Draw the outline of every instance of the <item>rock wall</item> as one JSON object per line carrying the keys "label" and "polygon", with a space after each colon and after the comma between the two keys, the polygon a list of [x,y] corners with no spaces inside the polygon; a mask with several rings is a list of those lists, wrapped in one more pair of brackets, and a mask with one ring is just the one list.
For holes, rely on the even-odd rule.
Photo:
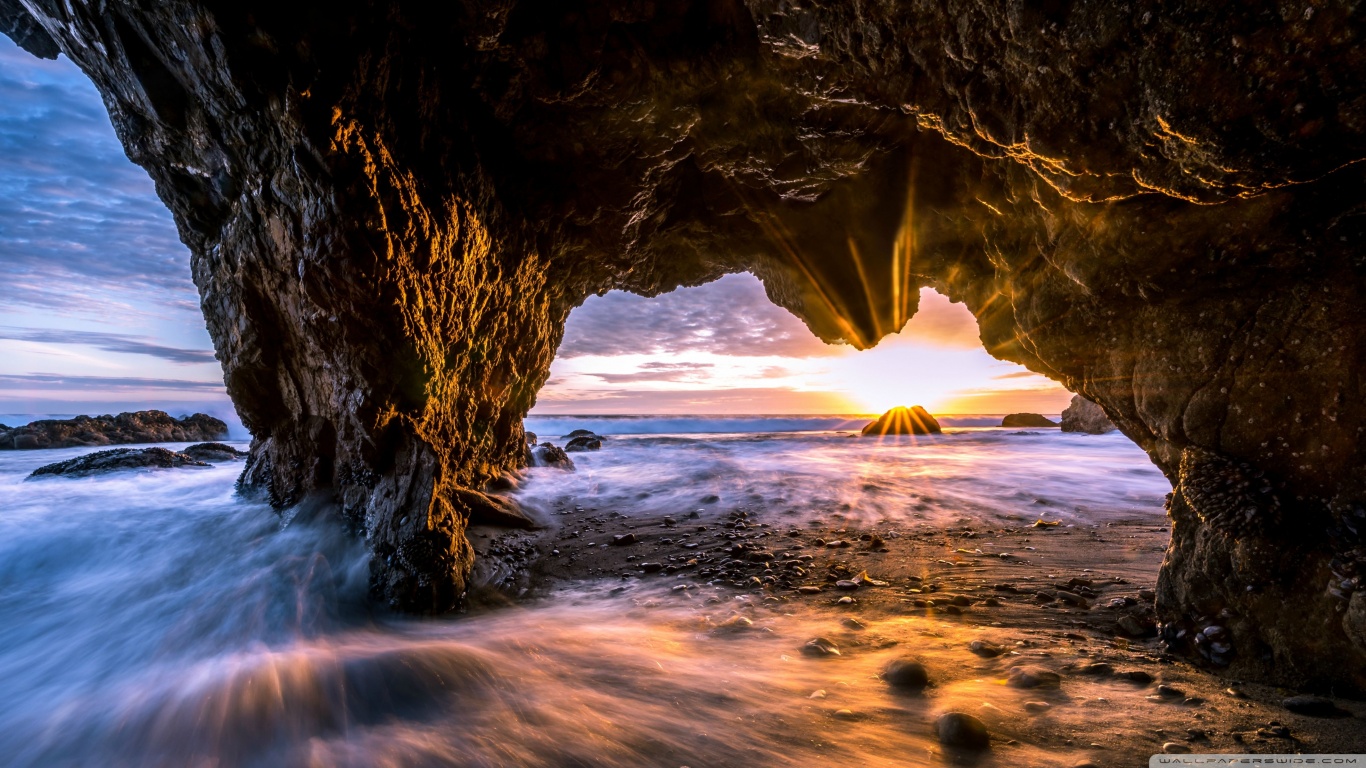
{"label": "rock wall", "polygon": [[375,592],[405,610],[443,610],[458,604],[472,557],[462,529],[483,484],[525,459],[520,420],[544,380],[568,311],[590,294],[616,288],[650,294],[748,269],[821,337],[867,347],[914,315],[919,286],[932,286],[975,312],[987,351],[1056,379],[1099,405],[1172,479],[1173,538],[1157,606],[1178,646],[1213,621],[1229,628],[1231,650],[1212,655],[1250,677],[1366,687],[1366,609],[1358,587],[1366,460],[1362,377],[1366,143],[1366,25],[1352,3],[1174,6],[1162,3],[767,0],[452,3],[441,7],[395,0],[284,4],[130,0],[90,8],[43,0],[0,0],[0,25],[39,56],[60,48],[96,81],[130,157],[149,170],[180,225],[229,390],[255,440],[243,484],[286,506],[314,493],[335,499],[372,548]]}

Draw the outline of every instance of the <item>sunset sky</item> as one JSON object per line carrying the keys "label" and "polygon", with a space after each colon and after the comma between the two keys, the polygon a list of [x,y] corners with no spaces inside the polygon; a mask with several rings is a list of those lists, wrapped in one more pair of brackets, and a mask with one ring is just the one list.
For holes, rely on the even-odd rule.
{"label": "sunset sky", "polygon": [[[0,414],[72,414],[156,407],[173,412],[204,410],[226,417],[230,410],[189,274],[188,254],[145,172],[126,160],[96,90],[65,57],[51,63],[29,56],[0,35],[0,343]],[[619,292],[591,298],[572,314],[551,376],[535,411],[541,414],[693,413],[870,413],[899,404],[922,404],[937,413],[1060,412],[1071,395],[1045,378],[989,357],[979,343],[974,319],[965,308],[925,289],[920,312],[903,332],[864,352],[821,343],[793,315],[769,303],[757,278],[731,275],[711,284],[649,299]]]}

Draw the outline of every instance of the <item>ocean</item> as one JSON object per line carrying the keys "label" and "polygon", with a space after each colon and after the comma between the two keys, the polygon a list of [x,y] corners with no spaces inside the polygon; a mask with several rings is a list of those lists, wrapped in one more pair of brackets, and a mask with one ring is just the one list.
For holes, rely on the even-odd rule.
{"label": "ocean", "polygon": [[[892,645],[872,643],[842,666],[811,662],[793,649],[841,620],[825,609],[798,612],[765,598],[607,578],[567,586],[550,598],[460,616],[422,619],[391,615],[368,603],[365,547],[325,522],[283,524],[272,509],[234,494],[239,465],[25,481],[32,469],[91,450],[0,451],[0,752],[7,765],[389,765],[552,766],[904,764],[935,749],[922,724],[943,702],[1001,696],[996,685],[970,678],[942,685],[935,700],[887,701],[875,674],[897,644],[918,643],[924,659],[957,665],[935,621],[908,618],[876,629]],[[607,437],[600,452],[571,454],[578,469],[529,468],[514,495],[553,530],[557,511],[572,505],[630,515],[758,510],[792,525],[831,520],[900,530],[1027,523],[1041,516],[1078,529],[1130,518],[1160,525],[1167,483],[1139,448],[1117,433],[1095,436],[1048,430],[1008,430],[946,419],[944,435],[879,440],[849,436],[864,420],[844,417],[668,417],[533,417],[526,426],[545,440],[585,427]],[[762,630],[734,637],[716,629],[728,617],[743,614]],[[1045,761],[1045,752],[1022,746],[1010,758]]]}

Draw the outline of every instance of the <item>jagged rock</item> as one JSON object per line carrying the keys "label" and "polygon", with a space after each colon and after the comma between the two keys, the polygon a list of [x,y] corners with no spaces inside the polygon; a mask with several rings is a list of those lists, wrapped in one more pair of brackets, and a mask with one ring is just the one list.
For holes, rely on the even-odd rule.
{"label": "jagged rock", "polygon": [[[40,56],[59,48],[96,83],[130,158],[147,169],[177,220],[229,393],[255,440],[240,485],[284,508],[317,491],[332,495],[370,548],[375,596],[408,611],[446,611],[463,595],[473,556],[454,497],[528,461],[521,421],[547,376],[568,312],[589,296],[616,288],[651,295],[748,269],[819,337],[867,349],[916,314],[920,287],[932,286],[974,312],[985,349],[1084,392],[1172,478],[1172,542],[1160,575],[1156,607],[1165,628],[1228,612],[1239,677],[1366,690],[1366,624],[1353,602],[1366,560],[1356,515],[1365,505],[1366,378],[1360,376],[1365,339],[1366,84],[1359,14],[1332,3],[1285,14],[1258,4],[835,2],[528,3],[294,2],[67,3],[0,0],[0,30]],[[1279,500],[1252,510],[1275,518],[1230,532],[1198,514],[1223,465]],[[1209,452],[1190,473],[1181,472],[1187,449]]]}
{"label": "jagged rock", "polygon": [[1004,416],[1001,426],[1007,428],[1046,428],[1059,427],[1058,423],[1054,422],[1039,414],[1027,413],[1016,413]]}
{"label": "jagged rock", "polygon": [[576,467],[564,450],[550,443],[546,442],[534,448],[528,450],[529,464],[536,466],[553,467],[572,471]]}
{"label": "jagged rock", "polygon": [[179,442],[222,439],[228,435],[227,425],[217,418],[200,413],[177,419],[160,410],[121,413],[116,416],[80,416],[67,420],[40,420],[14,428],[0,427],[0,449],[22,449],[62,448],[137,443]]}
{"label": "jagged rock", "polygon": [[599,436],[595,433],[589,430],[583,429],[576,429],[567,434],[565,437],[571,440],[578,438],[585,437],[598,438]]}
{"label": "jagged rock", "polygon": [[207,462],[228,461],[244,458],[249,454],[222,443],[210,442],[192,445],[185,448],[181,452],[199,461]]}
{"label": "jagged rock", "polygon": [[45,476],[81,477],[97,474],[136,469],[154,468],[207,467],[211,465],[186,454],[161,448],[147,448],[143,449],[121,448],[90,453],[76,458],[43,466],[33,471],[27,479]]}
{"label": "jagged rock", "polygon": [[454,491],[452,500],[460,510],[464,519],[471,525],[486,525],[505,528],[531,529],[537,527],[536,522],[527,516],[517,503],[511,498],[464,489]]}
{"label": "jagged rock", "polygon": [[526,442],[529,447],[533,447],[537,445],[538,441],[537,435],[533,432],[528,431],[524,433]]}
{"label": "jagged rock", "polygon": [[862,430],[863,436],[912,435],[939,434],[942,430],[937,420],[922,407],[918,405],[911,408],[899,406],[889,410],[876,420],[866,425]]}
{"label": "jagged rock", "polygon": [[1061,429],[1065,432],[1078,432],[1092,434],[1103,434],[1117,430],[1115,425],[1098,405],[1080,395],[1074,395],[1070,405],[1062,413]]}
{"label": "jagged rock", "polygon": [[582,435],[574,437],[566,443],[564,450],[569,453],[575,452],[594,451],[601,449],[601,438],[595,435]]}

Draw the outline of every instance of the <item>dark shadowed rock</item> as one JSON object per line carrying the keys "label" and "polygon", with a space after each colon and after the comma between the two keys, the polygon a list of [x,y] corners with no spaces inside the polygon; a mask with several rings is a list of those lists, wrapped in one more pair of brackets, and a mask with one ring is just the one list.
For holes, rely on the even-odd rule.
{"label": "dark shadowed rock", "polygon": [[[239,486],[283,509],[322,492],[369,547],[374,596],[406,611],[456,608],[475,557],[452,497],[527,462],[522,420],[548,376],[569,312],[590,296],[618,288],[647,296],[749,270],[820,338],[866,350],[916,315],[920,288],[932,286],[973,312],[984,348],[1086,394],[1171,478],[1171,539],[1154,607],[1165,628],[1225,609],[1232,656],[1230,675],[1366,690],[1366,608],[1361,601],[1366,415],[1366,279],[1366,96],[1359,14],[1342,2],[1283,13],[1267,4],[1160,3],[802,2],[538,3],[424,3],[401,0],[84,3],[0,0],[0,30],[42,56],[59,47],[96,84],[130,159],[146,168],[179,225],[229,395],[256,438]],[[10,444],[39,447],[36,434]]]}
{"label": "dark shadowed rock", "polygon": [[207,462],[218,462],[235,460],[245,458],[248,454],[224,443],[211,442],[192,445],[185,448],[181,452],[197,460]]}
{"label": "dark shadowed rock", "polygon": [[915,435],[938,434],[942,430],[937,420],[922,407],[918,405],[911,408],[899,406],[888,411],[876,420],[865,426],[861,431],[864,436],[906,435]]}
{"label": "dark shadowed rock", "polygon": [[1079,395],[1074,395],[1070,405],[1062,413],[1061,429],[1065,432],[1078,432],[1092,434],[1102,434],[1115,431],[1117,428],[1100,407],[1093,402]]}
{"label": "dark shadowed rock", "polygon": [[1010,668],[1008,672],[1007,684],[1012,687],[1026,689],[1054,689],[1059,687],[1061,678],[1056,672],[1041,667],[1030,665],[1023,665]]}
{"label": "dark shadowed rock", "polygon": [[80,416],[67,420],[40,420],[18,427],[0,429],[0,449],[22,449],[63,448],[136,443],[187,442],[221,439],[227,437],[228,431],[225,422],[205,414],[196,414],[177,419],[161,411],[122,412],[116,416]]}
{"label": "dark shadowed rock", "polygon": [[990,738],[988,729],[982,721],[968,714],[956,712],[942,714],[935,722],[935,733],[939,741],[946,746],[962,749],[975,750],[985,749],[989,746]]}
{"label": "dark shadowed rock", "polygon": [[1016,413],[1004,416],[1001,426],[1008,428],[1050,428],[1059,427],[1058,423],[1054,422],[1039,414],[1029,413]]}
{"label": "dark shadowed rock", "polygon": [[884,681],[894,688],[904,691],[920,691],[929,685],[929,676],[926,667],[916,659],[896,659],[887,664],[882,675]]}
{"label": "dark shadowed rock", "polygon": [[43,466],[31,473],[29,479],[45,476],[79,477],[127,470],[153,468],[208,467],[209,464],[185,454],[161,448],[147,448],[143,449],[124,448],[96,452],[65,461]]}
{"label": "dark shadowed rock", "polygon": [[1333,700],[1319,696],[1304,694],[1286,698],[1281,702],[1284,708],[1294,713],[1314,717],[1331,718],[1350,717],[1352,713],[1337,706]]}
{"label": "dark shadowed rock", "polygon": [[599,437],[597,434],[590,430],[584,429],[576,429],[565,435],[565,438],[571,440],[582,437],[591,437],[595,438]]}
{"label": "dark shadowed rock", "polygon": [[550,443],[546,442],[528,450],[529,462],[532,466],[551,467],[567,470],[575,469],[573,462],[566,454],[564,450]]}
{"label": "dark shadowed rock", "polygon": [[525,439],[528,447],[535,447],[538,443],[538,439],[536,433],[527,431],[529,432],[525,432]]}
{"label": "dark shadowed rock", "polygon": [[600,449],[602,445],[601,438],[595,435],[583,435],[570,439],[566,444],[564,450],[569,453],[576,452],[595,451]]}

